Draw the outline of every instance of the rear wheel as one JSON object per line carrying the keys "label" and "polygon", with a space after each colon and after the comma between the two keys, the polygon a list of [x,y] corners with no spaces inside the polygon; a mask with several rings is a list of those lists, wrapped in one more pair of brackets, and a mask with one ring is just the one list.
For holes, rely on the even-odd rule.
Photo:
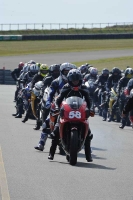
{"label": "rear wheel", "polygon": [[70,148],[70,160],[69,161],[71,165],[76,165],[77,161],[77,157],[78,145],[78,131],[76,130],[72,130],[71,133]]}

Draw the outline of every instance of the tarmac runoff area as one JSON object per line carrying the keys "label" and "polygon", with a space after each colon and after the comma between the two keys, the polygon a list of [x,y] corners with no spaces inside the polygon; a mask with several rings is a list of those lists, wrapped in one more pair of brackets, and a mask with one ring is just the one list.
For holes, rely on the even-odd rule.
{"label": "tarmac runoff area", "polygon": [[45,63],[49,65],[53,64],[57,64],[65,62],[82,62],[83,60],[83,64],[86,61],[90,60],[94,60],[110,58],[114,58],[126,56],[133,56],[133,49],[129,49],[131,50],[111,50],[97,51],[79,52],[60,53],[42,54],[38,54],[13,56],[0,57],[0,69],[4,69],[2,68],[5,67],[5,69],[9,69],[12,70],[17,67],[18,63],[21,62],[27,62],[30,60],[35,60],[36,62]]}

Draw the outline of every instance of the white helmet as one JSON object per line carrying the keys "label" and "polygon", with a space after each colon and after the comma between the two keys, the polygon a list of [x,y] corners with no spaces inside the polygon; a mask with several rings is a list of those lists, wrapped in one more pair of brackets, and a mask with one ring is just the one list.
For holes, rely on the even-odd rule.
{"label": "white helmet", "polygon": [[39,67],[35,64],[31,64],[29,67],[29,72],[34,75],[34,74],[38,73]]}
{"label": "white helmet", "polygon": [[77,68],[74,64],[68,63],[63,63],[62,65],[61,63],[60,70],[60,74],[63,80],[67,81],[67,76],[68,72],[72,69],[77,69]]}
{"label": "white helmet", "polygon": [[92,67],[90,70],[90,74],[93,76],[97,76],[98,75],[98,71],[97,68]]}

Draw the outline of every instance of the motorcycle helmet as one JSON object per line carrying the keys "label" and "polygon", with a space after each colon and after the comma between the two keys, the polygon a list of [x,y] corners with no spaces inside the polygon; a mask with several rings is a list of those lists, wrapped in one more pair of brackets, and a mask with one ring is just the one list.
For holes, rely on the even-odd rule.
{"label": "motorcycle helmet", "polygon": [[41,64],[40,69],[40,75],[44,77],[45,77],[45,76],[48,72],[49,68],[47,64]]}
{"label": "motorcycle helmet", "polygon": [[35,64],[39,67],[37,68],[40,68],[41,64],[42,63],[37,63]]}
{"label": "motorcycle helmet", "polygon": [[18,67],[21,71],[23,68],[24,64],[25,63],[21,62],[18,64]]}
{"label": "motorcycle helmet", "polygon": [[104,76],[109,76],[109,70],[106,68],[103,69],[101,74]]}
{"label": "motorcycle helmet", "polygon": [[24,74],[25,73],[29,71],[29,65],[26,63],[25,62],[23,69]]}
{"label": "motorcycle helmet", "polygon": [[129,78],[133,78],[133,69],[131,68],[127,68],[124,73],[125,77],[131,79]]}
{"label": "motorcycle helmet", "polygon": [[38,66],[36,64],[32,64],[29,66],[29,70],[30,74],[34,76],[34,75],[38,73]]}
{"label": "motorcycle helmet", "polygon": [[50,75],[55,79],[59,77],[60,73],[60,64],[52,64],[54,65],[50,65],[49,70]]}
{"label": "motorcycle helmet", "polygon": [[69,85],[73,88],[72,89],[76,91],[77,90],[78,90],[82,83],[83,77],[82,79],[82,75],[80,71],[81,70],[75,69],[71,69],[73,70],[70,70],[67,76],[68,81]]}
{"label": "motorcycle helmet", "polygon": [[61,63],[60,70],[60,75],[64,81],[67,81],[67,76],[68,72],[72,69],[76,69],[77,68],[74,64],[68,63],[63,63],[62,65]]}
{"label": "motorcycle helmet", "polygon": [[33,60],[31,60],[27,62],[29,63],[27,64],[35,64],[37,63]]}
{"label": "motorcycle helmet", "polygon": [[81,65],[79,68],[80,71],[83,76],[85,76],[88,72],[88,65]]}
{"label": "motorcycle helmet", "polygon": [[94,76],[95,78],[98,74],[98,72],[97,68],[91,67],[90,71],[90,75]]}
{"label": "motorcycle helmet", "polygon": [[115,67],[114,67],[111,72],[113,76],[119,76],[121,74],[121,70],[119,68]]}

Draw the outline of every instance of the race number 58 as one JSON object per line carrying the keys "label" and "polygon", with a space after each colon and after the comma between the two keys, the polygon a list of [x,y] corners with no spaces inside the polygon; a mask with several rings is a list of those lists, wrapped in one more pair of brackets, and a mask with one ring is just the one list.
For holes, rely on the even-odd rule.
{"label": "race number 58", "polygon": [[81,117],[81,113],[78,111],[73,111],[69,112],[69,117],[70,119],[75,118],[76,118],[80,119]]}

